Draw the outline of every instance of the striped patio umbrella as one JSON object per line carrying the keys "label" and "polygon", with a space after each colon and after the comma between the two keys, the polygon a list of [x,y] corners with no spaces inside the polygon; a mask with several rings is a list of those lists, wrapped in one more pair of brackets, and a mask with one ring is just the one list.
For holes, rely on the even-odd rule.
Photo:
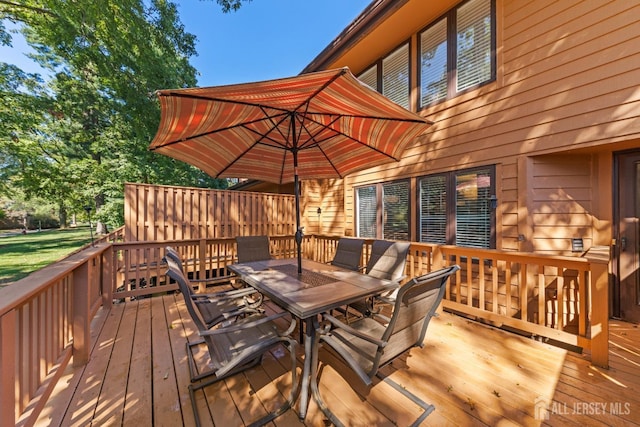
{"label": "striped patio umbrella", "polygon": [[342,178],[348,174],[399,159],[406,146],[419,135],[424,133],[432,123],[422,117],[399,106],[355,78],[347,67],[274,80],[223,86],[158,91],[161,109],[161,118],[158,131],[149,149],[193,165],[214,177],[250,178],[275,183],[295,182],[298,254],[300,259],[302,234],[300,226],[299,187],[298,179]]}

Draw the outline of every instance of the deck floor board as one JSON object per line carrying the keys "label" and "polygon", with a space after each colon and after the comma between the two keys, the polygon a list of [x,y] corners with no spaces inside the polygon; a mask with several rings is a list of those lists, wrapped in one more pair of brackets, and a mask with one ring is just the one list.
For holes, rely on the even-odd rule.
{"label": "deck floor board", "polygon": [[[610,327],[610,370],[592,366],[587,353],[580,354],[485,325],[447,312],[432,320],[423,348],[415,348],[381,371],[385,375],[436,408],[423,425],[450,426],[579,426],[640,426],[640,331],[636,325],[612,320]],[[180,295],[170,295],[125,302],[98,313],[92,333],[94,344],[89,363],[83,367],[68,367],[62,379],[69,387],[56,387],[36,425],[83,426],[87,425],[162,426],[195,426],[188,390],[189,378],[185,344],[198,338]],[[286,400],[290,389],[289,356],[285,349],[279,348],[266,355],[263,364],[212,385],[197,393],[197,404],[203,426],[247,425]],[[351,386],[357,380],[339,376],[334,365],[320,365],[320,388],[327,403],[347,425],[406,425],[420,414],[417,406],[387,384],[376,380],[371,390]],[[299,425],[325,427],[324,416],[312,400],[304,424],[297,417],[297,405],[269,424],[282,427]],[[206,351],[199,351],[198,366],[206,366]],[[549,406],[547,414],[535,405],[539,400]],[[302,366],[302,346],[297,351],[299,374]],[[278,309],[268,304],[268,313]]]}

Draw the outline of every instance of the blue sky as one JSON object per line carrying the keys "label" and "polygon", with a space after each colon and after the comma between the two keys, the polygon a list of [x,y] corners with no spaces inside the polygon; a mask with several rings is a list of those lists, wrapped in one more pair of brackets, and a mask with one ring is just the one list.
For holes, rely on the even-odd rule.
{"label": "blue sky", "polygon": [[[298,74],[309,63],[346,27],[364,10],[371,0],[254,0],[244,3],[237,12],[223,13],[215,1],[183,0],[178,2],[181,19],[187,32],[196,35],[198,56],[191,59],[192,65],[199,71],[198,86],[211,86],[277,78]],[[23,41],[15,37],[13,49],[0,46],[0,57],[2,61],[16,64],[28,72],[37,71],[23,54],[27,49]]]}

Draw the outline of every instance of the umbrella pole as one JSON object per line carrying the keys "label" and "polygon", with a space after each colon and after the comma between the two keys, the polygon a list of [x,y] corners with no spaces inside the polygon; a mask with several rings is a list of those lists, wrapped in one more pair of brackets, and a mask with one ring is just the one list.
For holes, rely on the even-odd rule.
{"label": "umbrella pole", "polygon": [[303,238],[303,230],[300,224],[300,217],[299,182],[297,169],[298,165],[297,150],[293,150],[294,170],[294,187],[295,197],[296,219],[296,229],[295,238],[297,245],[298,269],[298,274],[302,274],[302,267],[301,246]]}

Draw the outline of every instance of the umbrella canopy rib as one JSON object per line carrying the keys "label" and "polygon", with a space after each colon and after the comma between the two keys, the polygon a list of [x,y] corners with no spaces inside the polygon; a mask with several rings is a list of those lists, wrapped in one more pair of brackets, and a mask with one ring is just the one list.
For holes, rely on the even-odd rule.
{"label": "umbrella canopy rib", "polygon": [[[214,97],[201,95],[195,95],[186,93],[182,93],[171,91],[159,91],[157,96],[162,96],[167,97],[191,99],[205,101],[214,103],[218,102],[219,103],[231,104],[240,105],[248,107],[263,108],[265,105],[258,102],[241,101],[243,100]],[[268,107],[275,110],[279,110],[283,113],[289,113],[289,109],[284,108],[271,105]]]}
{"label": "umbrella canopy rib", "polygon": [[[150,150],[153,151],[160,148],[183,142],[191,140],[195,140],[205,136],[213,135],[214,134],[232,130],[241,127],[260,135],[258,132],[248,126],[248,125],[266,121],[268,120],[272,121],[274,116],[270,116],[254,120],[250,122],[240,123],[230,126],[212,130],[205,132],[189,136],[182,139],[175,140],[166,142],[161,146],[155,147],[151,147]],[[276,141],[272,141],[279,146],[283,145]],[[287,113],[283,113],[283,115],[286,119]]]}
{"label": "umbrella canopy rib", "polygon": [[302,106],[306,104],[308,109],[311,101],[321,93],[329,86],[339,78],[345,74],[349,70],[346,68],[342,68],[339,72],[335,73],[336,74],[322,85],[318,87],[312,95],[308,97],[308,99],[301,103],[297,108],[293,109],[293,111],[297,111],[302,108]]}

